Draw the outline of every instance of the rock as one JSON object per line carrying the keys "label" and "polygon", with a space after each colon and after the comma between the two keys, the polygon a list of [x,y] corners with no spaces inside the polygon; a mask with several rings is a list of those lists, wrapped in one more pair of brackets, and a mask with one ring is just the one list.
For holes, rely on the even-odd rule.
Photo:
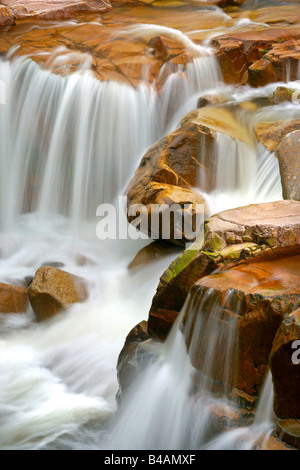
{"label": "rock", "polygon": [[78,277],[56,268],[47,266],[42,266],[36,273],[33,281],[28,290],[30,302],[38,321],[42,321],[54,316],[71,304],[84,301],[87,297],[87,292],[82,279]]}
{"label": "rock", "polygon": [[270,356],[270,365],[273,377],[274,391],[274,410],[277,416],[281,418],[291,418],[300,419],[300,328],[300,309],[286,316],[278,330],[275,338]]}
{"label": "rock", "polygon": [[274,253],[280,253],[291,250],[299,246],[300,203],[291,201],[280,201],[273,203],[253,205],[220,213],[209,219],[205,225],[205,240],[187,250],[174,261],[161,277],[157,291],[153,299],[148,321],[148,330],[150,335],[161,340],[165,339],[169,332],[183,305],[192,286],[196,281],[217,269],[221,269]]}
{"label": "rock", "polygon": [[254,128],[255,133],[258,140],[263,145],[270,151],[272,152],[276,151],[286,135],[296,130],[300,130],[300,119],[297,119],[289,121],[285,120],[266,122],[262,122],[255,125]]}
{"label": "rock", "polygon": [[143,344],[151,345],[152,341],[147,332],[147,321],[142,321],[132,329],[126,338],[125,343],[119,355],[117,366],[117,372],[119,387],[118,400],[120,401],[122,397],[132,385],[136,377],[143,369],[143,367],[149,358],[147,354],[147,346],[145,349],[138,347]]}
{"label": "rock", "polygon": [[28,292],[27,288],[1,283],[0,284],[0,314],[5,313],[22,313],[26,312],[28,305],[29,301],[28,296]]}
{"label": "rock", "polygon": [[280,439],[290,446],[300,449],[300,420],[292,419],[278,419],[276,425],[276,433]]}
{"label": "rock", "polygon": [[253,449],[254,450],[280,451],[285,450],[285,451],[296,450],[295,448],[289,445],[288,445],[276,436],[274,435],[267,438],[267,436],[263,435],[259,440],[255,442]]}
{"label": "rock", "polygon": [[284,199],[287,199],[300,201],[300,129],[285,136],[278,148],[276,154],[278,158]]}
{"label": "rock", "polygon": [[279,86],[274,92],[273,95],[273,99],[276,104],[288,101],[291,102],[295,100],[300,100],[300,92],[294,89],[294,90],[283,86]]}
{"label": "rock", "polygon": [[0,5],[0,27],[5,26],[10,26],[14,24],[15,22],[14,14],[5,6],[4,5]]}
{"label": "rock", "polygon": [[[231,388],[235,388],[257,398],[261,389],[268,366],[273,341],[284,316],[288,314],[300,306],[300,247],[288,256],[279,255],[275,256],[269,255],[261,259],[251,260],[247,263],[204,277],[195,283],[191,290],[191,302],[187,307],[183,321],[187,348],[192,364],[210,378],[220,384],[224,383]],[[209,348],[215,352],[215,358],[207,371],[207,357],[205,353]],[[223,373],[230,363],[233,375],[227,375]]]}
{"label": "rock", "polygon": [[[141,230],[149,234],[150,238],[161,238],[166,239],[176,244],[184,244],[195,240],[195,227],[197,218],[202,219],[206,213],[205,200],[197,188],[205,192],[211,192],[215,187],[215,154],[213,146],[217,131],[223,133],[234,139],[238,139],[250,145],[250,136],[239,123],[231,111],[223,108],[209,107],[194,111],[183,118],[180,128],[167,135],[149,149],[143,158],[127,189],[128,199],[128,220],[132,223],[135,219],[135,214],[129,213],[140,205],[144,206],[139,212],[139,220],[141,224]],[[189,226],[177,225],[172,219],[164,225],[159,219],[155,227],[151,218],[159,208],[152,205],[166,204],[165,213],[168,213],[168,208],[175,204],[179,206],[178,212],[179,216],[191,214],[192,222]],[[167,229],[167,236],[163,235],[163,229]]]}
{"label": "rock", "polygon": [[228,100],[226,97],[218,94],[208,94],[201,96],[198,100],[197,104],[197,108],[200,108],[211,105],[215,106],[221,104],[225,104]]}
{"label": "rock", "polygon": [[221,36],[213,39],[212,44],[217,50],[216,54],[223,74],[224,82],[231,84],[244,84],[248,83],[253,86],[263,86],[271,82],[291,80],[296,80],[298,75],[298,70],[300,55],[299,29],[294,26],[284,28],[280,28],[272,27],[256,31],[252,30],[233,33],[227,36]]}
{"label": "rock", "polygon": [[169,243],[162,240],[156,240],[140,250],[128,266],[128,269],[134,269],[144,265],[147,265],[152,262],[165,256],[173,254],[178,254],[178,248],[169,244]]}
{"label": "rock", "polygon": [[24,0],[3,0],[2,3],[7,6],[12,13],[17,18],[22,18],[30,16],[37,16],[53,20],[64,18],[72,18],[73,15],[79,12],[86,11],[105,11],[111,8],[109,0],[52,0],[48,1]]}

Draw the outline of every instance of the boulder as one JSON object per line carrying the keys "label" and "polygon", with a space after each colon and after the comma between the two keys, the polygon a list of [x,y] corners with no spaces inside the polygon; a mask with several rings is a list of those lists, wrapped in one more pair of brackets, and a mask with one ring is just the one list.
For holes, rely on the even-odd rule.
{"label": "boulder", "polygon": [[161,277],[160,281],[149,312],[148,329],[150,335],[161,340],[165,339],[169,332],[183,305],[192,286],[196,281],[218,269],[223,269],[274,253],[282,253],[292,251],[300,245],[300,203],[293,201],[280,201],[272,203],[252,205],[219,213],[208,220],[205,225],[204,241],[200,242],[187,250],[174,261]]}
{"label": "boulder", "polygon": [[285,318],[277,332],[270,356],[270,365],[273,377],[274,391],[274,410],[277,416],[281,418],[291,418],[300,419],[300,309],[298,309],[285,317]]}
{"label": "boulder", "polygon": [[[132,224],[136,218],[134,211],[141,205],[143,206],[139,212],[140,228],[154,238],[164,238],[176,244],[184,244],[195,240],[195,231],[196,220],[205,217],[205,200],[198,188],[202,191],[209,192],[215,188],[215,160],[214,143],[217,133],[222,133],[234,139],[238,139],[250,145],[251,140],[249,135],[236,119],[234,113],[227,109],[215,107],[205,107],[192,112],[183,118],[180,127],[163,138],[149,149],[143,158],[127,189],[128,199],[128,219]],[[190,214],[192,218],[192,225],[183,227],[174,222],[175,217],[166,223],[171,232],[164,236],[161,220],[154,226],[152,217],[162,204],[166,205],[166,213],[173,204],[178,204],[179,217]]]}
{"label": "boulder", "polygon": [[140,250],[128,266],[128,269],[135,269],[140,267],[144,265],[147,265],[163,257],[178,254],[179,248],[176,247],[162,240],[156,240]]}
{"label": "boulder", "polygon": [[22,313],[26,312],[28,305],[29,301],[28,296],[28,292],[27,288],[1,283],[0,284],[0,314],[5,313]]}
{"label": "boulder", "polygon": [[276,154],[278,156],[284,200],[287,199],[300,201],[300,129],[285,136],[278,148]]}
{"label": "boulder", "polygon": [[276,428],[276,433],[279,438],[287,444],[295,448],[300,449],[300,420],[292,419],[277,419]]}
{"label": "boulder", "polygon": [[37,320],[42,321],[54,316],[72,304],[84,301],[87,297],[87,292],[84,283],[82,279],[67,272],[50,266],[42,266],[36,273],[33,281],[30,285],[28,290],[30,302],[35,314]]}

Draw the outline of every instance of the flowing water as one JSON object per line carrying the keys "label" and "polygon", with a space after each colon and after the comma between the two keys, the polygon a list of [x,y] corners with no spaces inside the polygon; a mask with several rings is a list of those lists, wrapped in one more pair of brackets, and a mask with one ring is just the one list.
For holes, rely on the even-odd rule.
{"label": "flowing water", "polygon": [[[88,287],[88,298],[84,303],[72,306],[64,314],[38,325],[30,308],[22,315],[0,315],[0,448],[5,449],[92,448],[136,449],[141,448],[181,449],[210,448],[250,448],[260,435],[272,429],[271,408],[272,398],[270,378],[266,383],[256,421],[251,427],[234,430],[216,437],[212,435],[211,408],[217,404],[228,405],[224,397],[214,397],[204,379],[197,395],[190,393],[193,373],[178,320],[166,344],[157,352],[158,356],[144,372],[133,394],[117,415],[115,396],[118,389],[116,373],[117,358],[129,330],[140,321],[146,318],[161,274],[175,257],[175,253],[134,271],[128,271],[127,266],[139,249],[149,242],[144,240],[97,240],[96,235],[96,209],[99,204],[118,201],[146,149],[176,126],[184,114],[196,108],[199,95],[221,91],[234,104],[269,95],[276,86],[272,85],[258,90],[232,88],[223,84],[217,64],[208,47],[195,45],[185,33],[164,27],[163,32],[171,37],[179,35],[186,47],[195,49],[198,55],[184,73],[180,68],[170,75],[160,93],[146,83],[134,88],[112,81],[101,83],[93,77],[86,64],[81,70],[64,77],[44,70],[28,58],[0,59],[0,78],[5,85],[6,105],[0,105],[0,226],[0,281],[21,285],[43,264],[58,263],[67,271],[83,277]],[[278,165],[274,155],[255,142],[249,145],[219,133],[214,147],[217,164],[217,189],[207,197],[211,213],[227,208],[282,198]],[[297,116],[298,108],[291,104],[262,108],[240,117],[251,134],[254,123],[273,116]],[[231,375],[228,365],[234,355],[231,340],[219,331],[212,331],[214,342],[226,348],[224,374]],[[161,33],[162,26],[149,25],[142,33],[152,36]],[[205,369],[209,371],[215,359],[212,347],[211,356],[207,355]],[[127,35],[141,34],[141,28],[128,28]],[[201,311],[201,305],[193,305],[194,312]]]}

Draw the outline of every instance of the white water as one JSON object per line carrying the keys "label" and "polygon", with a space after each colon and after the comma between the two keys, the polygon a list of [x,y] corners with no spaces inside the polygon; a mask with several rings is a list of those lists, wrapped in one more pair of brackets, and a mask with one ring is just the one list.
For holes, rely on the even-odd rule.
{"label": "white water", "polygon": [[[141,396],[151,396],[152,416],[144,402],[141,408],[133,405],[124,413],[135,419],[130,432],[122,433],[122,416],[111,441],[104,436],[108,428],[106,422],[116,411],[115,396],[118,389],[115,370],[118,355],[129,330],[147,315],[160,275],[169,264],[172,257],[167,257],[130,275],[126,266],[143,243],[124,241],[101,242],[96,239],[94,218],[98,204],[113,201],[126,185],[144,151],[166,132],[174,127],[185,113],[195,108],[198,97],[208,91],[220,87],[218,70],[212,58],[208,55],[190,64],[186,75],[180,70],[169,77],[160,97],[151,89],[142,86],[136,90],[113,82],[98,83],[87,70],[63,78],[42,70],[29,60],[17,59],[11,62],[0,61],[0,77],[6,84],[6,105],[0,107],[0,196],[2,233],[0,239],[0,281],[22,285],[25,276],[32,276],[43,263],[62,262],[66,270],[85,278],[90,296],[84,304],[74,306],[62,315],[44,324],[35,324],[31,309],[23,315],[1,315],[0,374],[0,447],[4,449],[73,448],[100,448],[105,444],[118,448],[158,447],[193,448],[205,440],[208,415],[194,402],[188,413],[199,417],[192,428],[184,415],[189,383],[188,377],[192,369],[186,354],[182,336],[175,328],[165,350],[163,361],[153,365],[157,374],[148,371],[152,385],[149,391],[149,378],[141,380]],[[217,141],[217,154],[226,142],[226,160],[217,159],[224,175],[228,164],[234,173],[239,175],[236,192],[230,182],[219,181],[222,188],[216,196],[212,194],[212,211],[216,211],[222,198],[228,208],[250,202],[254,174],[261,182],[262,193],[258,200],[279,199],[278,172],[272,156],[259,151],[259,158],[254,150],[220,135]],[[265,183],[270,167],[274,168],[270,189],[278,188],[271,194]],[[149,428],[153,437],[153,425],[160,427],[160,439],[149,440]],[[155,393],[165,385],[163,400]],[[166,410],[157,422],[157,408]],[[239,170],[241,160],[247,172]],[[233,98],[235,91],[224,88]],[[174,401],[174,389],[179,390]]]}

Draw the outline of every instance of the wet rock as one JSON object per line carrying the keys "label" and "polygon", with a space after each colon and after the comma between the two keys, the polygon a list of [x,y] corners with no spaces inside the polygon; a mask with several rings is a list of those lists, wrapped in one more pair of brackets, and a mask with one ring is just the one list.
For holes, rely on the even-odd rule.
{"label": "wet rock", "polygon": [[208,220],[205,226],[204,243],[199,243],[187,250],[174,261],[161,277],[149,314],[148,325],[148,330],[151,336],[164,340],[182,307],[192,286],[196,281],[217,269],[222,269],[242,263],[255,258],[264,257],[273,253],[292,250],[299,246],[300,203],[291,201],[280,201],[273,203],[253,205],[220,213]]}
{"label": "wet rock", "polygon": [[1,283],[0,284],[0,313],[22,313],[26,312],[28,305],[29,301],[28,296],[28,292],[27,288]]}
{"label": "wet rock", "polygon": [[87,292],[82,279],[78,277],[56,268],[47,266],[42,266],[36,273],[33,281],[28,290],[30,302],[38,321],[42,321],[54,316],[66,308],[71,304],[84,301],[87,297]]}
{"label": "wet rock", "polygon": [[276,104],[288,101],[291,102],[295,100],[300,100],[300,94],[299,90],[291,89],[286,87],[280,86],[274,91],[273,95],[273,99]]}
{"label": "wet rock", "polygon": [[169,243],[162,240],[156,240],[140,250],[128,266],[128,269],[134,269],[146,265],[163,257],[167,255],[178,254],[178,248],[169,244]]}
{"label": "wet rock", "polygon": [[270,365],[273,377],[274,391],[274,410],[277,416],[281,418],[291,418],[300,419],[300,309],[286,316],[278,330],[275,338],[270,356]]}
{"label": "wet rock", "polygon": [[276,425],[276,433],[280,439],[290,446],[292,446],[295,448],[300,449],[300,420],[292,419],[278,419]]}
{"label": "wet rock", "polygon": [[197,108],[201,108],[206,106],[213,105],[213,106],[221,104],[225,104],[228,100],[226,97],[218,94],[206,94],[208,95],[204,95],[199,98],[197,104]]}
{"label": "wet rock", "polygon": [[300,43],[299,41],[300,35],[299,31],[294,25],[283,29],[273,27],[256,31],[251,30],[233,33],[227,36],[222,36],[217,38],[212,41],[213,46],[217,49],[217,57],[220,64],[225,82],[231,84],[244,84],[248,83],[254,86],[263,86],[269,83],[277,81],[296,80],[298,75],[298,70],[300,55]]}
{"label": "wet rock", "polygon": [[[180,128],[169,134],[149,149],[143,158],[127,189],[128,199],[128,221],[133,223],[136,215],[129,212],[143,204],[144,214],[139,212],[140,229],[153,238],[164,238],[176,244],[184,244],[195,240],[195,226],[197,217],[204,217],[206,211],[204,198],[196,187],[208,193],[215,188],[215,154],[213,146],[216,137],[216,133],[220,132],[249,144],[250,140],[249,134],[239,123],[231,111],[223,108],[208,107],[194,111],[183,118]],[[190,214],[192,219],[192,224],[183,227],[172,218],[163,226],[160,218],[154,227],[152,215],[161,208],[152,206],[166,204],[165,214],[174,203],[179,206],[177,217],[181,217]],[[163,234],[163,229],[167,229],[167,234]],[[191,229],[186,233],[185,228]]]}
{"label": "wet rock", "polygon": [[15,18],[13,13],[5,6],[4,5],[0,5],[0,27],[5,26],[10,26],[14,24],[15,22]]}
{"label": "wet rock", "polygon": [[49,1],[23,0],[3,0],[2,3],[7,6],[13,15],[17,18],[22,18],[30,16],[37,16],[53,20],[64,18],[71,18],[75,14],[84,11],[105,11],[111,8],[109,0],[53,0]]}
{"label": "wet rock", "polygon": [[297,119],[289,121],[285,120],[266,122],[262,122],[254,126],[254,130],[257,138],[260,143],[265,146],[268,150],[272,152],[276,151],[286,135],[296,130],[300,130],[300,119]]}
{"label": "wet rock", "polygon": [[285,451],[296,450],[295,448],[289,445],[288,445],[275,435],[269,437],[268,439],[266,435],[263,435],[259,440],[255,442],[253,449],[254,450],[280,451],[285,450]]}
{"label": "wet rock", "polygon": [[280,173],[284,199],[287,199],[300,201],[300,130],[298,130],[286,135],[279,146],[276,153],[279,161]]}
{"label": "wet rock", "polygon": [[[242,391],[254,397],[258,397],[265,376],[267,371],[272,344],[278,329],[284,317],[300,306],[300,246],[291,256],[269,256],[263,259],[251,260],[249,262],[215,274],[211,274],[197,281],[191,289],[191,296],[197,296],[197,304],[199,308],[194,309],[187,308],[184,320],[184,333],[189,354],[193,365],[205,374],[209,373],[210,378],[220,383],[228,379],[228,386]],[[209,348],[216,351],[216,359],[209,370],[205,371],[207,364],[203,362],[206,357],[205,351]],[[226,350],[229,350],[226,364],[230,364],[234,375],[224,376],[225,365],[222,361]],[[232,338],[231,346],[227,343]],[[219,331],[221,336],[215,336]],[[189,317],[194,314],[194,318]]]}
{"label": "wet rock", "polygon": [[125,343],[119,356],[117,366],[117,373],[119,385],[118,400],[120,401],[124,395],[132,385],[135,379],[142,370],[152,356],[151,347],[153,342],[150,338],[147,331],[147,321],[142,321],[132,329],[126,338]]}

